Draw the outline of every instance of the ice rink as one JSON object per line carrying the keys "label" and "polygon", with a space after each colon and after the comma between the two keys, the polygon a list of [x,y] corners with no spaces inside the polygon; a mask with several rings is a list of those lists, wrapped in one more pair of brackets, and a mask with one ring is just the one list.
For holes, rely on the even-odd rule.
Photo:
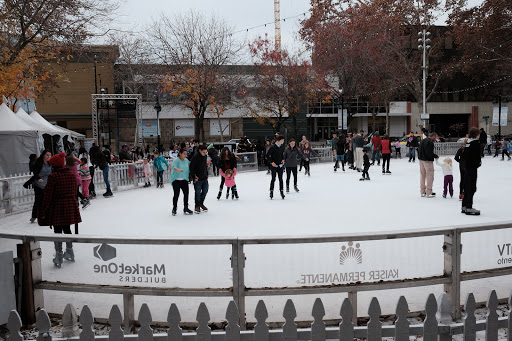
{"label": "ice rink", "polygon": [[[312,164],[310,178],[299,172],[298,181],[299,193],[294,192],[292,179],[290,192],[283,201],[279,196],[277,180],[274,199],[270,200],[268,194],[270,176],[263,172],[240,173],[236,178],[240,200],[225,199],[225,189],[221,200],[216,199],[220,181],[219,177],[209,178],[210,189],[205,203],[210,212],[186,216],[182,213],[184,198],[180,197],[177,216],[172,217],[172,187],[167,183],[164,189],[144,188],[115,192],[113,198],[106,199],[101,196],[93,201],[90,207],[82,211],[81,235],[132,237],[169,238],[313,236],[385,231],[394,231],[511,221],[511,212],[507,200],[509,195],[512,163],[486,156],[479,171],[478,190],[475,196],[474,207],[483,211],[481,216],[467,216],[460,213],[458,164],[454,161],[454,198],[442,198],[443,175],[440,167],[435,166],[434,190],[437,194],[436,198],[420,198],[418,161],[410,164],[407,159],[391,160],[392,175],[382,175],[380,167],[374,166],[370,168],[371,181],[358,181],[362,174],[351,170],[333,172],[333,163]],[[214,287],[229,287],[231,279],[229,260],[231,248],[215,251],[213,247],[196,247],[193,251],[176,248],[167,255],[164,250],[161,257],[174,260],[174,267],[168,266],[174,275],[168,286],[197,287],[204,285]],[[247,281],[255,286],[285,286],[294,275],[273,275],[283,267],[298,266],[297,274],[315,267],[323,268],[323,258],[313,255],[322,251],[311,246],[290,248],[274,245],[272,250],[264,247],[247,250]],[[194,321],[197,307],[202,300],[207,302],[213,320],[223,320],[228,298],[183,298],[135,296],[136,308],[145,302],[149,304],[155,320],[164,321],[170,303],[177,303],[184,321]],[[389,250],[376,256],[389,267],[413,267],[430,271],[427,260],[431,258],[442,263],[442,237],[416,245],[412,244],[401,250]],[[90,268],[95,259],[90,245],[75,245],[76,264],[65,263],[62,269],[54,269],[51,263],[52,244],[43,242],[43,278],[47,280],[74,281],[80,282],[86,279],[84,268]],[[45,304],[48,311],[61,313],[66,303],[71,302],[78,308],[87,302],[96,316],[107,317],[110,304],[121,304],[122,296],[45,291]],[[424,287],[360,293],[358,299],[359,315],[365,315],[371,296],[378,296],[382,304],[383,314],[392,313],[400,295],[405,295],[410,304],[410,310],[421,310],[429,292],[440,293],[443,286]],[[297,304],[298,320],[310,320],[311,307],[317,296],[324,298],[327,319],[336,318],[342,301],[347,294],[291,296]],[[498,277],[484,280],[463,282],[462,301],[468,291],[474,291],[478,302],[486,300],[489,288],[497,288],[499,297],[506,297],[510,291],[510,277]],[[29,223],[30,213],[26,212],[0,218],[1,232],[52,235],[52,230]],[[287,296],[265,298],[271,321],[279,321]],[[247,302],[247,320],[253,321],[254,308],[259,298],[248,297]],[[136,260],[148,254],[162,252],[156,246],[153,251],[131,251]],[[495,251],[494,239],[487,241],[483,237],[477,245]],[[0,250],[15,249],[13,241],[0,240]],[[369,242],[362,245],[366,259],[370,258],[371,251]],[[507,229],[500,239],[511,240],[512,235]],[[437,264],[431,275],[439,274],[442,268]],[[192,210],[194,204],[191,186],[189,205]],[[339,265],[338,250],[334,261]]]}

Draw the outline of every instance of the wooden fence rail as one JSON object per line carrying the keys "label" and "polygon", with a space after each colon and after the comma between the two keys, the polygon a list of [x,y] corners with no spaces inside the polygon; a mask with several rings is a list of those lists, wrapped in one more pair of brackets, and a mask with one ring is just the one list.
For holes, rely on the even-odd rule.
{"label": "wooden fence rail", "polygon": [[[407,318],[408,312],[408,303],[403,295],[399,298],[394,319],[392,325],[384,325],[380,320],[381,310],[379,301],[375,298],[371,300],[368,310],[369,321],[366,326],[356,326],[352,323],[354,312],[352,304],[347,297],[343,302],[339,311],[340,321],[338,327],[327,327],[323,320],[325,313],[324,306],[321,299],[317,298],[314,303],[311,314],[313,319],[309,328],[299,329],[295,321],[297,315],[293,301],[287,300],[282,315],[285,321],[281,329],[271,330],[266,321],[269,315],[265,304],[261,299],[257,305],[254,316],[257,322],[253,330],[241,331],[238,308],[234,301],[230,301],[227,307],[225,317],[227,324],[224,330],[212,332],[208,324],[210,317],[208,309],[204,303],[199,304],[196,317],[198,325],[195,332],[184,333],[180,325],[181,319],[178,307],[174,303],[169,307],[167,319],[167,334],[154,334],[151,326],[153,321],[148,304],[141,305],[138,316],[139,328],[122,329],[123,319],[119,307],[115,304],[111,309],[108,320],[110,326],[109,335],[95,336],[93,329],[94,318],[91,311],[87,305],[83,306],[79,319],[74,308],[70,303],[66,306],[62,319],[62,329],[60,338],[52,337],[50,318],[44,309],[38,311],[36,325],[38,332],[37,341],[66,340],[79,340],[83,341],[102,340],[139,340],[144,341],[157,340],[180,341],[291,341],[303,340],[320,341],[329,340],[351,341],[355,339],[366,339],[370,341],[378,341],[385,337],[393,337],[397,341],[408,341],[411,336],[422,336],[424,341],[450,341],[454,335],[462,335],[465,341],[476,341],[476,332],[485,331],[485,340],[490,341],[498,341],[498,328],[512,328],[512,314],[508,310],[508,316],[498,317],[496,311],[498,307],[498,299],[494,289],[489,295],[487,302],[488,311],[485,320],[477,321],[475,314],[476,306],[473,294],[468,295],[465,304],[466,314],[461,323],[453,321],[450,314],[450,303],[447,293],[442,293],[437,301],[433,293],[428,296],[425,306],[425,317],[422,324],[410,324]],[[19,341],[23,340],[20,330],[22,326],[21,319],[16,311],[11,311],[7,326],[10,333],[7,341]],[[510,331],[507,336],[509,341],[512,337]],[[509,306],[512,302],[512,297],[509,297]]]}

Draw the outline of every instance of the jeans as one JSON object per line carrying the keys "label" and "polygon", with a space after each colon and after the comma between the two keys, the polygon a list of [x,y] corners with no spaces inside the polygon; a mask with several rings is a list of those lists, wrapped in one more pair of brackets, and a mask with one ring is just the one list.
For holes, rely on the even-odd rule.
{"label": "jeans", "polygon": [[412,160],[416,161],[415,160],[415,148],[413,147],[409,147],[409,161]]}
{"label": "jeans", "polygon": [[362,172],[362,178],[366,178],[365,177],[368,179],[369,179],[369,175],[368,170],[369,172],[369,166],[364,166],[364,168]]}
{"label": "jeans", "polygon": [[163,175],[164,171],[162,170],[163,171],[159,171],[161,170],[157,171],[157,184],[159,184],[163,185]]}
{"label": "jeans", "polygon": [[109,165],[107,165],[103,170],[103,175],[104,181],[106,185],[106,188],[107,192],[111,192],[111,189],[109,181]]}
{"label": "jeans", "polygon": [[310,170],[310,161],[308,161],[304,160],[303,163],[305,169],[308,174],[309,174]]}
{"label": "jeans", "polygon": [[281,192],[283,189],[283,177],[284,167],[280,167],[278,166],[276,167],[272,167],[271,170],[272,177],[270,185],[270,190],[273,191],[274,187],[275,180],[277,174],[279,181],[279,188]]}
{"label": "jeans", "polygon": [[194,183],[195,195],[195,204],[196,206],[200,206],[204,204],[204,201],[208,192],[209,184],[208,185],[208,180],[201,180]]}
{"label": "jeans", "polygon": [[189,191],[188,182],[185,180],[177,180],[173,181],[172,186],[174,191],[173,202],[173,208],[177,209],[178,198],[179,200],[180,189],[183,193],[184,197],[184,209],[188,208]]}
{"label": "jeans", "polygon": [[503,161],[506,154],[509,159],[510,157],[510,156],[507,149],[503,149],[502,152],[502,159]]}
{"label": "jeans", "polygon": [[287,173],[286,182],[286,186],[288,190],[289,186],[289,185],[291,173],[293,173],[294,183],[295,188],[297,185],[297,168],[296,166],[294,167],[286,167],[286,175]]}
{"label": "jeans", "polygon": [[[64,225],[66,226],[55,226],[53,227],[54,231],[54,233],[59,234],[63,233],[66,234],[71,234],[70,226],[68,225]],[[61,253],[62,253],[62,242],[54,242],[55,250],[56,252]],[[72,242],[66,242],[66,247],[67,249],[71,249],[74,247],[73,246]]]}
{"label": "jeans", "polygon": [[377,161],[378,165],[380,163],[381,155],[381,151],[379,150],[373,150],[372,155],[372,162],[374,163],[376,159]]}

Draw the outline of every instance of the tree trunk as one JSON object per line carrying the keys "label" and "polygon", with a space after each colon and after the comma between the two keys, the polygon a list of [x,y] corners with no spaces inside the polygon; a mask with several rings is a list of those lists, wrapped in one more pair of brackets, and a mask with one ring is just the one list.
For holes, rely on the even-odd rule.
{"label": "tree trunk", "polygon": [[224,130],[221,124],[221,121],[220,114],[217,113],[219,127],[221,142],[224,142],[224,134],[223,132]]}

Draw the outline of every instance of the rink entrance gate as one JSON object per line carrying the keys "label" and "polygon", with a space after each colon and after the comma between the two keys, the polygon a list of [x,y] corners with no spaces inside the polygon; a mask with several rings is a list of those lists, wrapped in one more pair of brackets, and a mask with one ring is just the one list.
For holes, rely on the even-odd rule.
{"label": "rink entrance gate", "polygon": [[[297,238],[242,238],[238,239],[222,238],[163,239],[117,238],[71,235],[46,235],[42,236],[0,233],[0,238],[21,240],[17,250],[23,266],[23,297],[21,313],[25,323],[35,323],[35,311],[39,308],[44,308],[43,290],[111,294],[123,295],[124,324],[127,329],[135,320],[134,295],[188,297],[232,297],[238,309],[242,330],[246,325],[246,297],[346,293],[354,311],[354,317],[358,317],[357,306],[357,298],[358,292],[439,285],[443,285],[450,302],[450,313],[453,319],[459,319],[461,315],[461,282],[466,281],[512,274],[512,267],[488,268],[480,268],[475,271],[462,271],[461,265],[462,247],[462,237],[471,235],[478,238],[480,233],[499,235],[499,233],[510,233],[512,224],[505,223],[443,228],[439,228],[398,232],[377,232],[345,235],[323,236],[308,236]],[[225,245],[231,247],[230,265],[232,272],[232,286],[221,288],[206,287],[200,288],[121,286],[117,285],[100,285],[80,283],[68,283],[60,281],[43,281],[40,242],[52,242],[54,241],[71,241],[75,243],[150,245],[155,247],[164,245],[198,245],[202,246]],[[407,279],[366,282],[355,282],[337,285],[327,285],[284,287],[271,287],[264,285],[260,287],[249,287],[245,279],[246,267],[246,248],[264,245],[268,246],[301,245],[301,248],[312,244],[319,250],[334,242],[344,243],[377,241],[388,246],[396,240],[423,242],[423,240],[436,235],[442,242],[442,247],[432,249],[430,255],[421,255],[428,258],[443,255],[443,267],[441,275],[428,277],[422,276]],[[297,266],[293,261],[280,261],[279,266],[283,268]],[[464,256],[468,256],[477,251],[467,247],[464,251]],[[409,259],[410,255],[397,253],[398,257]],[[44,257],[53,257],[50,253]]]}

